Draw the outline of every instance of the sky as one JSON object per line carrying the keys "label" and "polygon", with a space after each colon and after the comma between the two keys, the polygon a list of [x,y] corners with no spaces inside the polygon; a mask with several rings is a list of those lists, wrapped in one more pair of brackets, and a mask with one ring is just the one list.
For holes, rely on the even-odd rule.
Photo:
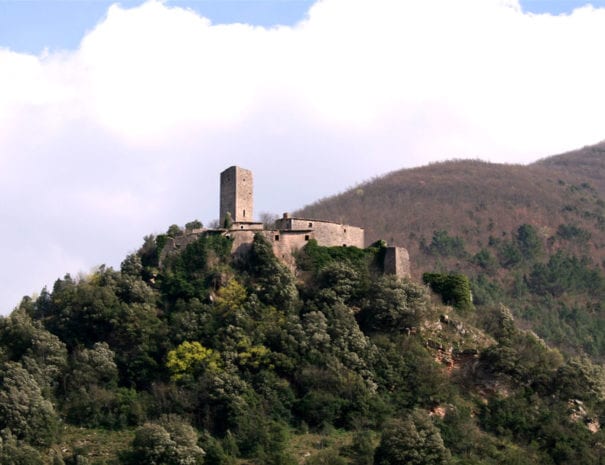
{"label": "sky", "polygon": [[494,162],[524,163],[605,140],[602,110],[605,106],[605,63],[602,51],[605,40],[605,2],[518,0],[213,0],[186,1],[0,0],[0,258],[0,313],[8,314],[24,295],[33,295],[65,274],[85,274],[102,264],[118,268],[122,259],[141,245],[144,237],[199,218],[205,225],[218,218],[219,172],[235,163],[255,172],[255,211],[281,214],[342,191],[387,172],[453,158],[476,158]]}

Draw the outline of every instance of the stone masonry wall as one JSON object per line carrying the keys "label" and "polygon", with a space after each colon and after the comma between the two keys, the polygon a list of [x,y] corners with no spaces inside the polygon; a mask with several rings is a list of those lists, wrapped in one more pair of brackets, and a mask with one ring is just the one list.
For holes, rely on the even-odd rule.
{"label": "stone masonry wall", "polygon": [[[310,239],[316,239],[321,246],[340,246],[341,242],[329,244],[317,238],[315,230],[261,230],[254,228],[249,229],[213,230],[203,230],[168,239],[160,257],[161,264],[168,255],[183,249],[189,244],[195,241],[202,234],[222,234],[233,239],[232,254],[235,260],[244,258],[251,248],[255,234],[260,233],[271,244],[274,255],[294,273],[296,268],[295,252],[303,248]],[[410,263],[408,251],[404,248],[398,247],[388,247],[385,254],[384,263],[384,274],[393,274],[399,277],[410,277]],[[348,243],[349,246],[364,247],[352,243]],[[363,241],[363,237],[357,237],[358,241]],[[337,225],[343,227],[347,225]],[[353,234],[358,233],[353,230]],[[348,225],[347,229],[352,228]],[[342,235],[339,239],[346,236]]]}
{"label": "stone masonry wall", "polygon": [[277,220],[276,227],[281,230],[304,231],[312,238],[316,239],[318,243],[323,246],[355,246],[361,248],[365,248],[365,236],[364,229],[358,227],[347,225],[309,219],[294,218],[287,217]]}
{"label": "stone masonry wall", "polygon": [[245,256],[250,249],[256,233],[261,233],[266,240],[271,244],[274,255],[294,273],[296,266],[294,253],[303,247],[309,239],[309,235],[303,232],[295,231],[263,230],[264,231],[252,230],[242,230],[235,229],[227,232],[227,235],[233,239],[232,252],[236,260]]}
{"label": "stone masonry wall", "polygon": [[408,251],[404,248],[398,247],[387,247],[385,255],[383,267],[385,274],[392,274],[401,277],[410,277],[411,273],[409,255]]}
{"label": "stone masonry wall", "polygon": [[251,171],[235,166],[233,166],[223,171],[220,176],[220,206],[219,221],[223,221],[228,211],[231,215],[233,222],[251,222],[253,217],[253,176]]}

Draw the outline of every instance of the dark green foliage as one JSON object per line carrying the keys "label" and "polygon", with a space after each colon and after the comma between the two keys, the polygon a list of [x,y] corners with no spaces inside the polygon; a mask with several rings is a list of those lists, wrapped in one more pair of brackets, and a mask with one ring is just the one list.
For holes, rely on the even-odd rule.
{"label": "dark green foliage", "polygon": [[319,289],[318,298],[331,303],[335,302],[350,303],[357,298],[362,286],[360,274],[354,268],[347,264],[340,262],[335,262],[326,265],[320,272],[317,280]]}
{"label": "dark green foliage", "polygon": [[[231,262],[231,241],[220,234],[148,237],[140,251],[125,258],[119,271],[104,267],[76,280],[68,275],[35,299],[26,297],[10,317],[0,319],[0,424],[5,463],[51,463],[51,450],[71,449],[65,463],[115,463],[87,453],[97,447],[92,439],[84,449],[56,436],[58,424],[67,436],[115,435],[122,438],[121,463],[232,465],[239,462],[276,465],[299,463],[298,446],[321,430],[321,440],[305,461],[318,464],[451,463],[467,464],[594,463],[602,433],[587,433],[586,422],[605,416],[605,378],[599,366],[581,358],[566,361],[531,332],[518,329],[509,309],[497,304],[514,289],[527,300],[515,311],[536,319],[538,305],[549,305],[553,322],[562,322],[586,339],[591,329],[601,329],[600,276],[587,261],[563,255],[558,266],[576,276],[565,292],[596,292],[583,303],[595,318],[580,318],[581,309],[537,291],[550,285],[550,275],[540,274],[539,260],[544,252],[532,227],[519,227],[510,242],[521,257],[514,268],[515,280],[503,280],[494,256],[505,240],[495,240],[471,258],[460,242],[446,234],[436,234],[435,252],[446,268],[452,261],[473,260],[472,281],[459,274],[428,274],[433,288],[461,311],[454,319],[441,319],[425,286],[382,273],[383,242],[366,249],[320,247],[312,241],[298,256],[300,268],[295,276],[273,256],[271,245],[259,235],[241,262]],[[470,314],[470,280],[482,309]],[[594,334],[591,347],[605,347],[605,339]],[[473,327],[473,322],[484,326],[496,342]],[[292,439],[295,430],[313,433]],[[567,329],[553,326],[562,340]],[[543,267],[559,269],[544,258]]]}
{"label": "dark green foliage", "polygon": [[0,439],[0,465],[42,465],[45,463],[40,453],[26,442],[17,440],[11,433],[10,430],[3,430]]}
{"label": "dark green foliage", "polygon": [[381,337],[376,339],[376,344],[380,351],[380,356],[375,363],[375,369],[379,386],[392,394],[388,399],[395,410],[407,410],[415,407],[430,408],[448,400],[451,396],[451,390],[442,369],[435,361],[431,353],[419,341],[414,338],[400,336],[391,340]]}
{"label": "dark green foliage", "polygon": [[137,256],[139,256],[144,270],[144,276],[148,282],[153,277],[154,269],[159,265],[159,255],[165,244],[165,236],[158,236],[157,238],[152,235],[144,236],[144,243],[137,252]]}
{"label": "dark green foliage", "polygon": [[252,246],[247,258],[243,263],[243,267],[253,278],[253,287],[255,292],[263,303],[274,306],[282,310],[290,310],[297,300],[297,292],[292,275],[283,264],[279,262],[273,253],[271,246],[262,235],[256,234],[254,238]]}
{"label": "dark green foliage", "polygon": [[594,404],[605,401],[605,371],[601,365],[596,365],[587,358],[572,358],[557,370],[554,380],[554,387],[557,393],[562,400],[576,399]]}
{"label": "dark green foliage", "polygon": [[297,264],[300,269],[317,273],[327,265],[333,262],[337,262],[344,263],[349,265],[359,272],[367,273],[368,265],[375,263],[375,257],[379,252],[379,248],[375,247],[366,249],[360,249],[356,247],[327,247],[319,246],[316,240],[310,239],[297,257]]}
{"label": "dark green foliage", "polygon": [[0,347],[4,348],[4,359],[14,361],[21,361],[25,368],[34,378],[46,397],[52,396],[59,385],[60,378],[67,365],[67,352],[64,344],[54,335],[49,332],[37,321],[33,321],[22,306],[8,317],[0,319]]}
{"label": "dark green foliage", "polygon": [[483,248],[472,257],[475,264],[476,264],[488,273],[493,274],[497,269],[498,265],[497,261],[493,255],[491,254],[489,250]]}
{"label": "dark green foliage", "polygon": [[42,391],[32,375],[25,370],[18,362],[7,362],[1,368],[0,391],[0,431],[6,429],[19,440],[23,440],[35,446],[47,446],[53,443],[56,438],[58,430],[58,416],[51,402],[43,397]]}
{"label": "dark green foliage", "polygon": [[232,227],[233,223],[232,217],[230,212],[227,212],[223,220],[223,228],[225,229],[229,229]]}
{"label": "dark green foliage", "polygon": [[471,409],[465,405],[449,408],[444,418],[439,424],[440,432],[445,446],[454,454],[458,454],[462,456],[467,456],[475,449],[476,445],[480,440],[480,431],[471,415]]}
{"label": "dark green foliage", "polygon": [[431,241],[426,250],[433,255],[440,255],[446,257],[452,256],[453,257],[465,257],[466,253],[463,239],[457,236],[450,236],[446,230],[438,230],[433,232],[433,236]]}
{"label": "dark green foliage", "polygon": [[237,435],[239,439],[238,444],[238,448],[244,457],[252,458],[257,462],[269,465],[292,465],[296,463],[286,450],[288,435],[287,427],[283,423],[271,420],[265,417],[256,415],[252,411],[238,419]]}
{"label": "dark green foliage", "polygon": [[457,274],[424,273],[422,277],[423,282],[429,285],[433,291],[440,295],[444,303],[453,306],[460,312],[464,313],[475,310],[471,299],[470,282],[465,275]]}
{"label": "dark green foliage", "polygon": [[556,370],[563,364],[563,358],[558,351],[550,348],[532,332],[518,330],[515,326],[511,311],[504,306],[500,306],[491,316],[490,321],[485,323],[498,342],[482,352],[481,359],[484,369],[498,376],[506,375],[512,379],[516,385],[529,386],[535,391],[545,395],[551,392]]}
{"label": "dark green foliage", "polygon": [[450,453],[444,445],[439,431],[433,424],[427,414],[419,410],[416,410],[403,419],[394,421],[385,428],[379,445],[375,452],[374,464],[379,465],[444,465],[450,463]]}
{"label": "dark green foliage", "polygon": [[507,268],[511,268],[515,267],[521,263],[523,256],[517,244],[513,242],[507,241],[501,244],[498,250],[499,261],[502,267]]}
{"label": "dark green foliage", "polygon": [[576,241],[580,243],[584,243],[588,242],[591,238],[591,233],[588,231],[578,226],[571,224],[560,224],[557,230],[557,236],[563,239],[568,241],[572,240]]}
{"label": "dark green foliage", "polygon": [[602,273],[596,268],[592,268],[588,259],[579,259],[574,256],[569,256],[561,252],[558,252],[551,256],[546,264],[538,263],[534,265],[528,277],[527,282],[529,289],[534,293],[540,295],[550,295],[554,297],[558,297],[567,292],[587,292],[593,295],[602,293],[605,288],[605,280]]}
{"label": "dark green foliage", "polygon": [[346,454],[350,456],[354,465],[373,465],[374,461],[374,455],[375,449],[372,432],[367,429],[360,429],[354,433],[351,446],[349,448]]}
{"label": "dark green foliage", "polygon": [[71,355],[70,367],[63,380],[64,396],[64,408],[66,417],[70,423],[90,427],[121,428],[140,424],[144,419],[144,409],[136,389],[117,388],[118,380],[118,370],[115,360],[115,354],[106,343],[96,343],[92,349],[78,349]]}
{"label": "dark green foliage", "polygon": [[180,465],[184,464],[199,465],[203,464],[204,451],[197,444],[197,434],[193,428],[178,417],[168,416],[162,418],[159,423],[147,423],[137,430],[130,450],[123,454],[122,463],[126,465],[137,465],[142,463],[160,465]]}
{"label": "dark green foliage", "polygon": [[195,298],[203,300],[208,296],[208,292],[213,283],[214,275],[212,271],[212,264],[228,262],[231,248],[231,240],[221,235],[202,235],[194,242],[186,246],[182,253],[169,258],[158,278],[160,288],[164,297],[171,302],[175,302],[179,299],[188,300]]}
{"label": "dark green foliage", "polygon": [[184,234],[183,230],[177,225],[173,223],[168,229],[166,233],[167,236],[171,237],[175,237],[180,236]]}
{"label": "dark green foliage", "polygon": [[471,280],[471,286],[473,298],[473,304],[477,306],[493,305],[493,304],[504,301],[504,291],[497,282],[488,278],[485,274],[478,274],[475,278]]}
{"label": "dark green foliage", "polygon": [[583,425],[570,419],[567,404],[554,402],[540,398],[529,391],[522,391],[515,395],[501,399],[492,399],[488,404],[484,406],[480,415],[482,424],[488,431],[496,432],[500,435],[505,435],[516,441],[530,445],[542,456],[540,463],[566,464],[571,463],[593,464],[600,463],[598,453],[600,446],[595,447],[598,439]]}
{"label": "dark green foliage", "polygon": [[194,220],[185,224],[185,230],[188,231],[193,231],[193,230],[202,228],[203,226],[202,222],[201,222],[198,220]]}
{"label": "dark green foliage", "polygon": [[420,286],[414,283],[400,280],[393,276],[384,276],[373,281],[369,289],[359,316],[362,328],[367,331],[400,332],[418,325],[422,318],[428,316],[429,300],[426,291]]}
{"label": "dark green foliage", "polygon": [[536,259],[542,252],[543,245],[536,228],[528,224],[522,224],[517,230],[515,237],[518,247],[523,257],[527,260]]}
{"label": "dark green foliage", "polygon": [[[220,441],[210,435],[205,435],[201,441],[201,446],[205,452],[203,465],[235,465],[236,461],[235,457],[227,452]],[[235,452],[238,453],[237,449]]]}

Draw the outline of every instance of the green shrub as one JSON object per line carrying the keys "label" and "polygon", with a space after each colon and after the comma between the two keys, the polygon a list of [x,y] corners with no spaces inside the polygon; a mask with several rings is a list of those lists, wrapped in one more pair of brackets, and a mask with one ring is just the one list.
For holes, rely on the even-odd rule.
{"label": "green shrub", "polygon": [[462,258],[467,255],[465,248],[463,239],[457,236],[450,236],[446,230],[433,231],[432,241],[428,247],[428,252],[433,255],[450,256]]}
{"label": "green shrub", "polygon": [[441,296],[443,302],[447,305],[451,305],[459,311],[466,312],[474,310],[469,280],[465,275],[456,274],[424,273],[422,277],[424,283],[430,286],[432,290]]}

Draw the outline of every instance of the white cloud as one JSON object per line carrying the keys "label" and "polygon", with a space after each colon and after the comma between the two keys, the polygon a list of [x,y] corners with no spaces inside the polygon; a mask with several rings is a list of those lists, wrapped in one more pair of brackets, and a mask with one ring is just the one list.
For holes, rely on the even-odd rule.
{"label": "white cloud", "polygon": [[601,49],[605,39],[605,10],[588,6],[560,16],[525,14],[515,0],[323,0],[313,5],[305,19],[293,27],[263,28],[241,24],[215,25],[191,11],[153,1],[129,10],[113,5],[104,19],[84,37],[78,50],[33,56],[0,49],[0,209],[5,226],[0,234],[0,254],[6,259],[0,280],[9,284],[0,295],[1,310],[9,311],[19,294],[29,294],[67,271],[74,273],[104,262],[114,265],[140,244],[142,235],[197,218],[207,222],[215,218],[218,205],[218,172],[236,162],[255,171],[258,212],[264,210],[279,212],[292,209],[384,172],[452,157],[479,157],[494,161],[525,162],[604,139],[601,110],[605,105],[605,69]]}

